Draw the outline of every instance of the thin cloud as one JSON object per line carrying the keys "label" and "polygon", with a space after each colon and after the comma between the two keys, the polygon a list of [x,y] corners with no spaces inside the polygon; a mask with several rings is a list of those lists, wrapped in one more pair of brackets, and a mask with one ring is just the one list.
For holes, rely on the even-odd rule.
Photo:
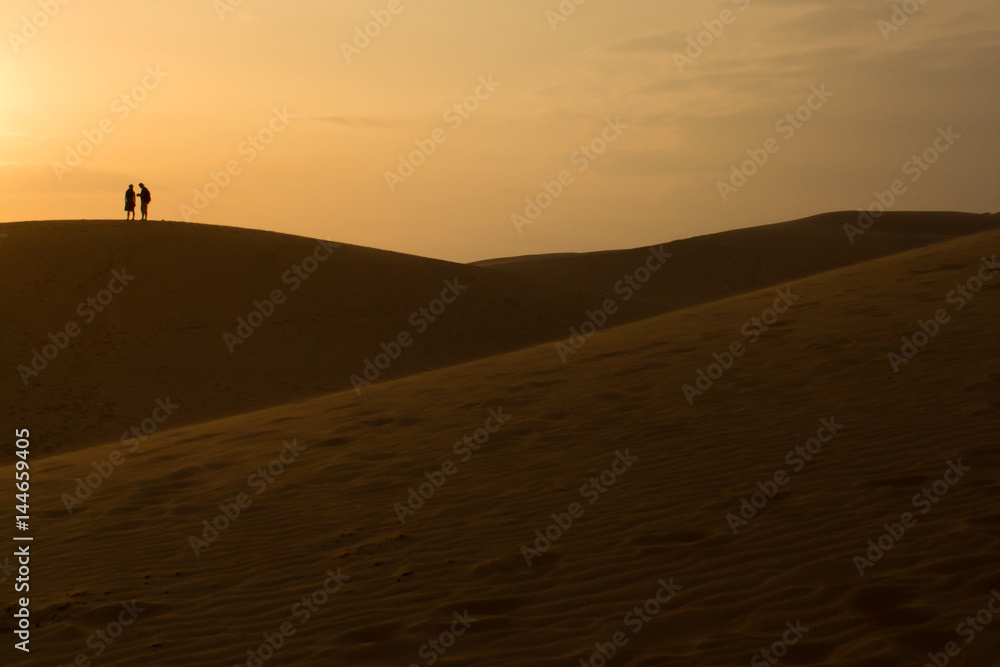
{"label": "thin cloud", "polygon": [[685,35],[679,31],[670,31],[670,32],[638,37],[610,44],[605,47],[607,51],[622,53],[669,53],[675,51],[678,47],[684,45]]}
{"label": "thin cloud", "polygon": [[334,115],[329,115],[325,116],[317,116],[310,118],[310,120],[327,123],[345,126],[359,127],[386,127],[392,124],[382,119],[369,117]]}

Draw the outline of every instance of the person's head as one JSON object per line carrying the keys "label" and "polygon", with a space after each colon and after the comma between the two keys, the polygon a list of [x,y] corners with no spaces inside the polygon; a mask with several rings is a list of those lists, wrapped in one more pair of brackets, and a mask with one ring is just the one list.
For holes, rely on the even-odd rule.
{"label": "person's head", "polygon": [[139,186],[141,188],[145,188],[145,185],[142,183],[140,183]]}
{"label": "person's head", "polygon": [[129,187],[130,191],[131,190],[134,188],[133,184],[130,184]]}

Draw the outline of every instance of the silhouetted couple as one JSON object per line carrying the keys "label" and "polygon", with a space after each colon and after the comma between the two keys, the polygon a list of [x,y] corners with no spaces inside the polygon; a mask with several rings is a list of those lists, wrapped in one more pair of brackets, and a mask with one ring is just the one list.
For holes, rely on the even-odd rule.
{"label": "silhouetted couple", "polygon": [[[134,186],[130,184],[125,194],[125,211],[128,213],[126,219],[135,219],[134,215],[136,204],[136,194],[134,190]],[[139,198],[141,205],[141,210],[142,220],[147,220],[149,203],[151,202],[151,195],[149,190],[145,187],[143,183],[139,184],[140,189]]]}

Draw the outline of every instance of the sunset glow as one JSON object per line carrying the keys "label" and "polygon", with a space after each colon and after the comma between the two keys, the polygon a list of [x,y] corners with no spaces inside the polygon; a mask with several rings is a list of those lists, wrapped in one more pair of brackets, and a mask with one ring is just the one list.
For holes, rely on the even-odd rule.
{"label": "sunset glow", "polygon": [[[998,69],[1000,16],[988,0],[913,2],[914,16],[888,2],[821,0],[792,7],[776,0],[738,0],[712,3],[507,1],[495,3],[386,1],[324,3],[301,0],[44,1],[10,0],[0,10],[5,37],[0,66],[0,220],[121,218],[121,196],[129,183],[147,182],[154,194],[151,218],[268,229],[461,261],[508,255],[628,247],[838,210],[868,207],[898,178],[908,186],[892,208],[981,211],[998,209]],[[961,138],[914,181],[903,164],[933,145],[940,129],[950,129]],[[831,95],[791,134],[777,126],[824,85]],[[763,150],[743,185],[726,194],[738,168]],[[610,121],[624,128],[612,144],[597,140]]]}

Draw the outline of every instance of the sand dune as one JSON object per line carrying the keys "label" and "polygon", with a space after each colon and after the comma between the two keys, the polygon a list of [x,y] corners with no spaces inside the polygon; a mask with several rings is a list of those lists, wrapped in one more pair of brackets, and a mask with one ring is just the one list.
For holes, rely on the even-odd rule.
{"label": "sand dune", "polygon": [[[623,315],[624,319],[645,317],[750,291],[960,236],[1000,228],[1000,216],[962,213],[896,212],[860,222],[858,212],[835,212],[783,223],[730,231],[671,242],[664,248],[673,254],[672,260],[661,274],[640,292]],[[645,249],[574,254],[570,253],[495,259],[476,263],[555,287],[568,285],[606,293],[619,277],[641,263]]]}
{"label": "sand dune", "polygon": [[[79,653],[103,665],[252,665],[266,638],[291,629],[263,665],[425,665],[557,665],[577,665],[618,639],[611,666],[709,666],[749,664],[765,649],[781,653],[780,665],[881,667],[919,665],[954,641],[961,647],[952,665],[997,665],[1000,643],[996,617],[967,643],[955,626],[986,607],[998,586],[1000,400],[1000,279],[980,267],[1000,249],[1000,231],[991,230],[745,292],[741,280],[772,280],[749,268],[728,278],[737,295],[599,332],[563,362],[551,343],[375,384],[360,395],[347,391],[157,433],[139,447],[70,515],[62,500],[117,444],[63,452],[36,461],[35,646],[23,665],[70,664]],[[270,287],[284,265],[314,242],[302,240],[273,256],[273,270],[248,287],[219,277],[242,274],[247,249],[208,243],[214,233],[241,244],[239,233],[191,228],[186,252],[163,253],[163,267],[219,267],[200,292],[239,305]],[[180,358],[162,356],[162,368],[129,365],[155,356],[159,322],[138,323],[124,298],[115,320],[147,327],[153,348],[93,354],[146,402],[173,388],[161,378]],[[187,363],[204,371],[205,401],[249,402],[259,385],[233,400],[237,386],[293,361],[249,353],[231,362],[242,371],[218,378],[210,352],[192,353]],[[214,339],[240,310],[215,312],[203,322],[182,320],[188,294],[167,285],[148,293],[177,318],[172,336],[189,327]],[[425,278],[385,297],[405,313],[455,267],[395,258]],[[126,250],[109,249],[93,281],[121,262],[154,267],[156,253],[136,234]],[[895,373],[887,356],[942,310],[947,317]],[[133,600],[143,611],[97,659],[93,633],[107,629]],[[325,361],[308,358],[274,381],[273,401],[312,381],[295,375]],[[539,304],[502,312],[513,333],[551,315]],[[243,492],[250,501],[217,537],[202,530]],[[399,516],[412,488],[434,479],[444,483],[401,523]],[[806,253],[770,245],[763,236],[759,250],[784,272]],[[758,488],[776,491],[743,526],[730,518]],[[43,378],[52,391],[86,363],[69,359]],[[945,489],[924,515],[912,498],[945,478]],[[860,575],[857,559],[881,539],[892,547]],[[329,293],[365,274],[331,264]],[[261,350],[282,350],[284,326],[260,330]],[[823,268],[844,250],[831,244],[803,265]],[[385,253],[351,248],[356,262],[384,266]],[[882,533],[908,511],[916,518],[897,539]],[[978,293],[951,292],[977,275],[991,276]],[[270,236],[253,247],[264,257],[287,240]],[[716,378],[694,395],[700,368]],[[487,269],[468,268],[468,277],[487,285]],[[329,317],[331,330],[351,301],[342,301]],[[52,405],[39,402],[29,416],[36,423]],[[191,537],[213,539],[196,557]],[[307,312],[308,304],[288,302],[288,312]],[[272,482],[254,471],[272,464]],[[476,346],[463,338],[451,343],[464,351]],[[510,294],[497,277],[496,298]],[[82,411],[65,395],[67,413]],[[535,531],[550,532],[549,549]],[[176,228],[152,227],[165,238]]]}
{"label": "sand dune", "polygon": [[[650,258],[650,249],[462,265],[347,245],[332,249],[315,240],[260,231],[187,224],[68,221],[4,224],[0,280],[17,288],[0,293],[1,365],[10,370],[1,386],[6,416],[36,422],[40,454],[117,440],[132,429],[176,427],[352,387],[351,379],[383,381],[563,338],[610,297],[618,306],[607,325],[613,326],[995,226],[997,217],[962,214],[889,214],[850,245],[842,228],[855,214],[832,215],[665,244],[662,251],[674,255],[634,291],[625,281]],[[275,290],[282,290],[283,304],[268,304]]]}
{"label": "sand dune", "polygon": [[[70,321],[80,328],[53,360],[37,358],[38,374],[9,375],[5,384],[6,410],[45,425],[47,416],[74,406],[58,429],[40,428],[47,451],[58,451],[113,439],[154,412],[158,398],[181,405],[170,417],[172,427],[350,387],[350,375],[364,376],[365,360],[373,360],[405,332],[420,341],[399,352],[386,369],[376,368],[380,378],[410,374],[533,344],[556,337],[567,317],[577,315],[589,299],[558,288],[542,293],[520,279],[484,269],[360,247],[333,244],[275,233],[179,223],[52,222],[6,225],[4,283],[22,286],[0,296],[4,313],[2,363],[5,368],[27,367],[46,345],[56,345]],[[105,292],[116,270],[127,274],[111,286],[121,294]],[[279,289],[283,304],[271,301]]]}

